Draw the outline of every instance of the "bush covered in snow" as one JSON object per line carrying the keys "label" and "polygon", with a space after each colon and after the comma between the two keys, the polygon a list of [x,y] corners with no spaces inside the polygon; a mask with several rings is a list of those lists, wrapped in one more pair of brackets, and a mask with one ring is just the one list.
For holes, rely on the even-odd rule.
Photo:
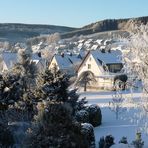
{"label": "bush covered in snow", "polygon": [[89,121],[89,113],[85,110],[81,110],[77,112],[75,116],[75,117],[78,122],[84,123],[88,123]]}
{"label": "bush covered in snow", "polygon": [[104,146],[105,142],[104,137],[101,137],[99,141],[99,148],[104,148]]}
{"label": "bush covered in snow", "polygon": [[123,136],[119,142],[120,143],[127,144],[128,142],[127,141],[127,137],[125,137]]}
{"label": "bush covered in snow", "polygon": [[105,138],[103,137],[100,138],[99,144],[99,148],[110,148],[113,144],[114,146],[114,137],[111,135],[107,135]]}
{"label": "bush covered in snow", "polygon": [[100,109],[98,105],[91,105],[89,106],[88,106],[86,110],[88,111],[89,115],[89,123],[90,123],[95,127],[101,125],[102,119],[101,109]]}
{"label": "bush covered in snow", "polygon": [[89,148],[95,148],[95,140],[93,126],[91,124],[87,123],[82,123],[81,126],[82,127],[81,130],[82,134],[84,135],[85,139],[89,144]]}
{"label": "bush covered in snow", "polygon": [[75,119],[79,122],[84,123],[89,123],[93,125],[95,127],[101,124],[102,118],[101,110],[100,110],[99,106],[95,105],[84,106],[84,103],[82,108],[84,109],[82,109],[77,111],[75,115]]}
{"label": "bush covered in snow", "polygon": [[141,137],[141,133],[139,132],[137,132],[136,135],[136,139],[131,142],[133,143],[128,143],[127,139],[124,135],[119,142],[120,143],[114,143],[114,137],[112,135],[108,135],[104,138],[105,137],[101,137],[99,143],[99,148],[144,148],[144,142]]}

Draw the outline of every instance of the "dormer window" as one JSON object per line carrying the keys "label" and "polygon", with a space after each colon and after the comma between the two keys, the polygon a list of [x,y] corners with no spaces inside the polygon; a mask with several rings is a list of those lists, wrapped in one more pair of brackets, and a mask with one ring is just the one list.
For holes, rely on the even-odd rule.
{"label": "dormer window", "polygon": [[118,64],[106,64],[107,68],[108,68],[109,72],[113,72],[114,73],[120,72],[123,67],[124,66],[120,63]]}

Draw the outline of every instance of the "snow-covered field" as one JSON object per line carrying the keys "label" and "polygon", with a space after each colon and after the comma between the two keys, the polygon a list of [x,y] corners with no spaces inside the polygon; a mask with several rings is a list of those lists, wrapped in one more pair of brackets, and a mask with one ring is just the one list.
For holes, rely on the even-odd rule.
{"label": "snow-covered field", "polygon": [[[115,113],[109,109],[109,101],[113,100],[112,99],[112,95],[116,92],[108,91],[99,91],[97,92],[81,92],[80,94],[80,98],[84,97],[88,100],[88,104],[97,104],[100,106],[102,113],[102,125],[94,128],[96,141],[96,145],[98,148],[98,142],[100,138],[100,137],[105,136],[109,134],[113,135],[115,139],[115,143],[118,143],[120,139],[124,136],[126,136],[128,141],[128,143],[131,143],[134,139],[135,141],[135,135],[138,130],[139,132],[139,127],[135,122],[131,122],[133,118],[134,114],[136,111],[137,110],[133,108],[133,104],[129,102],[124,104],[128,109],[128,112],[127,110],[123,110],[123,112],[118,116],[120,117],[117,121],[116,118]],[[125,98],[130,100],[130,97],[132,97],[135,99],[139,98],[141,96],[141,92],[137,90],[132,93],[131,95],[130,91],[123,91],[122,93]],[[144,133],[142,133],[142,138],[144,141],[144,147],[147,148],[148,148],[148,135],[147,135]]]}

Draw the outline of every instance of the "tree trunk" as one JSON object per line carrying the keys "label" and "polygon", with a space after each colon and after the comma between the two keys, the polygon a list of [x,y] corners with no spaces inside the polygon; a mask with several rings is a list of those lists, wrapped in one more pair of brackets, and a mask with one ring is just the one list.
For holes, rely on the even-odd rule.
{"label": "tree trunk", "polygon": [[87,90],[87,83],[85,83],[84,86],[84,92],[88,91]]}

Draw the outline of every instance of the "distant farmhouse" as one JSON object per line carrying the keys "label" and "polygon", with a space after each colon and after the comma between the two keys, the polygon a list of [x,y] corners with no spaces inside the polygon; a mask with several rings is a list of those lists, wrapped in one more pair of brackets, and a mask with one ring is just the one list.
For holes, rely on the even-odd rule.
{"label": "distant farmhouse", "polygon": [[71,54],[73,53],[66,54],[68,53],[63,53],[61,54],[55,54],[51,60],[51,61],[49,65],[49,69],[51,70],[55,68],[55,67],[59,70],[68,74],[72,76],[75,75],[76,75],[76,70],[80,64],[82,60],[82,59],[81,55]]}
{"label": "distant farmhouse", "polygon": [[[5,72],[11,69],[11,67],[12,69],[14,65],[19,62],[18,55],[18,53],[6,52],[2,52],[0,56],[0,70],[1,68],[0,73],[1,73]],[[41,72],[46,68],[46,61],[39,56],[41,55],[36,54],[32,54],[31,60],[36,64],[37,68],[38,71]]]}
{"label": "distant farmhouse", "polygon": [[121,57],[121,51],[117,50],[111,51],[112,50],[106,51],[102,50],[91,50],[93,51],[89,51],[79,67],[77,73],[78,71],[78,77],[80,77],[84,72],[89,71],[93,73],[97,82],[94,83],[96,84],[92,84],[92,86],[101,88],[112,89],[114,85],[115,81],[115,77],[119,75],[121,75],[121,70],[123,67]]}

